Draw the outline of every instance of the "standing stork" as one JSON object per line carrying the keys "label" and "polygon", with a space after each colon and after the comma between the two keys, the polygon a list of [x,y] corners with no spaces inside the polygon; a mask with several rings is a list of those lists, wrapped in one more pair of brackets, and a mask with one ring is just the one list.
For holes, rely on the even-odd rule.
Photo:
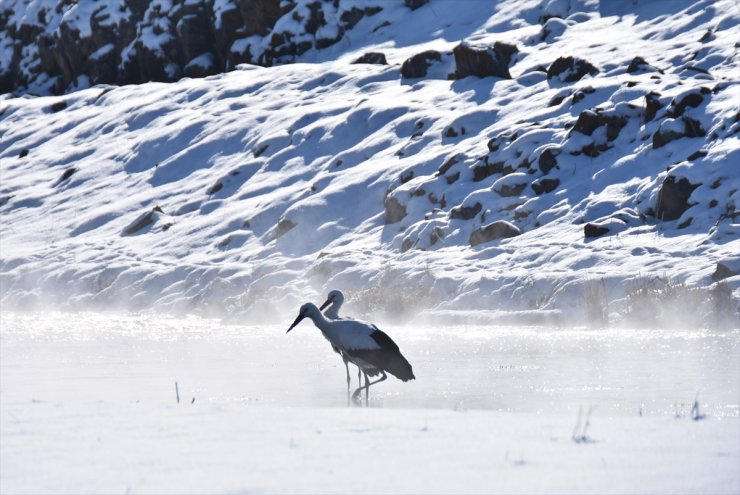
{"label": "standing stork", "polygon": [[306,303],[300,309],[299,314],[286,333],[290,331],[306,317],[310,318],[314,324],[330,342],[337,349],[346,355],[352,362],[356,364],[369,376],[382,375],[379,379],[360,387],[353,393],[352,398],[356,399],[364,388],[367,392],[370,386],[383,381],[387,378],[386,372],[405,382],[415,378],[411,365],[400,352],[399,348],[391,338],[374,325],[361,321],[348,319],[332,320],[327,319],[313,303]]}
{"label": "standing stork", "polygon": [[[333,290],[328,293],[327,299],[319,308],[328,319],[333,320],[337,320],[342,319],[338,313],[344,301],[344,296],[342,292],[338,290]],[[351,386],[351,381],[348,364],[351,360],[347,354],[343,352],[332,343],[333,350],[341,356],[345,365],[346,371],[348,400]],[[360,387],[362,385],[362,381],[361,377],[362,369],[360,366],[353,362],[358,368],[358,382]],[[369,382],[368,378],[366,373],[365,377],[367,383]],[[366,392],[366,399],[367,397],[367,390]]]}

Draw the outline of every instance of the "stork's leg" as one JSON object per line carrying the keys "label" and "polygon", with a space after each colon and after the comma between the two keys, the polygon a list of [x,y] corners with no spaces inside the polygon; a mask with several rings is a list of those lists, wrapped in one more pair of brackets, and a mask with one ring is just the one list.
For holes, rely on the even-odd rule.
{"label": "stork's leg", "polygon": [[[372,382],[366,383],[366,385],[359,388],[353,393],[352,397],[353,399],[357,399],[363,389],[368,390],[370,386],[386,380],[387,376],[385,372],[381,370],[381,375],[382,375],[379,379]],[[366,381],[367,379],[367,374],[366,376]],[[367,398],[367,394],[366,392],[366,396]]]}
{"label": "stork's leg", "polygon": [[366,382],[365,392],[366,398],[365,396],[366,403],[367,405],[369,398],[369,378],[366,373],[365,376],[365,384]]}
{"label": "stork's leg", "polygon": [[342,355],[346,370],[347,384],[347,392],[349,396],[350,390],[350,385],[351,381],[349,371],[348,364],[348,360],[343,356]]}

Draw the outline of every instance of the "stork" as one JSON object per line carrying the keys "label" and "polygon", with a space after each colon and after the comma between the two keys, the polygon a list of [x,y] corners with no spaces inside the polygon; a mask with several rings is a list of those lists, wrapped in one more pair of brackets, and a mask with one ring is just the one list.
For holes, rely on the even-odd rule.
{"label": "stork", "polygon": [[306,317],[310,318],[332,345],[356,364],[369,376],[382,375],[379,379],[361,386],[353,393],[352,398],[356,399],[364,388],[367,392],[370,386],[383,381],[387,378],[386,372],[405,382],[415,378],[411,365],[400,352],[399,348],[389,336],[372,324],[356,320],[348,319],[331,320],[326,318],[314,304],[307,303],[300,307],[299,314],[286,333],[290,331]]}
{"label": "stork", "polygon": [[[344,301],[344,296],[342,292],[338,290],[333,290],[328,293],[327,299],[319,308],[328,319],[335,320],[341,319],[338,313]],[[345,365],[347,380],[347,392],[349,397],[351,381],[348,364],[351,360],[345,353],[332,344],[332,349],[341,356]],[[360,366],[353,362],[358,366],[358,382],[360,387],[362,384],[361,375],[362,369]],[[369,380],[366,373],[365,377],[368,384]],[[366,392],[366,399],[367,397],[367,390]],[[329,307],[325,310],[328,305]]]}

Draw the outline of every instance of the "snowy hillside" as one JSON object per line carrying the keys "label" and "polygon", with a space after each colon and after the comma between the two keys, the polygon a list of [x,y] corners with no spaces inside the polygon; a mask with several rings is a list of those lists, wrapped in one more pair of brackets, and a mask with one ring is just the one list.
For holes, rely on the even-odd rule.
{"label": "snowy hillside", "polygon": [[740,11],[735,1],[657,1],[607,2],[564,0],[453,1],[433,0],[413,11],[401,5],[359,20],[341,42],[297,56],[296,63],[266,68],[243,64],[232,72],[203,78],[116,87],[103,85],[54,97],[0,96],[0,304],[4,308],[145,308],[285,323],[303,301],[320,299],[331,288],[345,289],[350,314],[409,316],[424,308],[432,318],[494,320],[514,315],[527,321],[631,321],[672,315],[683,322],[706,324],[708,314],[737,324],[737,299],[740,295],[740,96],[738,50]]}

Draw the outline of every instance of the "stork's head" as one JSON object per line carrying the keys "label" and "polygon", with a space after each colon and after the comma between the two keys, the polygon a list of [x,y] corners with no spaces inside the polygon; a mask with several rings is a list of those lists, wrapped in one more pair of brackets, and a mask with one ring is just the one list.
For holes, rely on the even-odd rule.
{"label": "stork's head", "polygon": [[341,305],[344,301],[344,297],[342,292],[338,290],[333,290],[329,292],[329,293],[326,301],[321,305],[320,310],[324,310],[328,305],[332,304],[336,304]]}
{"label": "stork's head", "polygon": [[320,313],[318,309],[314,304],[310,303],[306,303],[300,308],[298,317],[295,320],[290,327],[286,332],[287,333],[289,332],[297,325],[306,317],[312,317],[313,314]]}

